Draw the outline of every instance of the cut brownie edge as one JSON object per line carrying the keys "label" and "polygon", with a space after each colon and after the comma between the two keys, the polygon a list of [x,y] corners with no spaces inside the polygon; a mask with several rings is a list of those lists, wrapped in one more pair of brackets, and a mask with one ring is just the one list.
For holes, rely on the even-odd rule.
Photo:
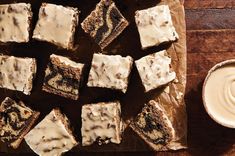
{"label": "cut brownie edge", "polygon": [[66,92],[61,93],[61,91],[55,88],[51,87],[48,86],[44,84],[44,87],[43,85],[42,90],[52,94],[58,95],[63,97],[73,99],[71,100],[76,100],[80,97],[79,96],[78,94],[77,96],[69,93],[64,93]]}
{"label": "cut brownie edge", "polygon": [[83,72],[84,66],[84,64],[78,63],[73,61],[66,57],[53,54],[50,57],[50,61],[47,66],[45,73],[44,81],[42,89],[43,90],[47,92],[62,96],[68,98],[75,100],[79,99],[79,90],[81,82],[81,77]]}
{"label": "cut brownie edge", "polygon": [[61,112],[59,108],[55,108],[53,109],[55,113],[55,116],[62,121],[63,125],[64,125],[67,132],[69,133],[71,138],[75,144],[74,146],[78,145],[79,143],[77,142],[75,137],[74,136],[70,123],[66,115],[65,115]]}
{"label": "cut brownie edge", "polygon": [[106,47],[115,39],[120,35],[129,24],[130,23],[125,20],[123,20],[121,24],[118,26],[116,30],[111,32],[111,33],[104,41],[100,43],[100,46],[102,50]]}
{"label": "cut brownie edge", "polygon": [[19,147],[20,144],[24,138],[24,137],[31,129],[34,124],[38,118],[40,114],[40,112],[35,112],[32,117],[31,121],[28,123],[28,128],[27,126],[21,135],[20,135],[18,139],[10,144],[11,147],[15,149]]}
{"label": "cut brownie edge", "polygon": [[168,146],[170,142],[174,141],[174,134],[175,132],[170,121],[164,112],[164,111],[155,101],[151,100],[143,109],[142,111],[137,117],[130,125],[130,129],[131,127],[135,133],[136,132],[153,150],[158,151],[165,151],[169,149]]}
{"label": "cut brownie edge", "polygon": [[95,9],[85,18],[81,24],[82,29],[91,36],[100,47],[102,50],[112,42],[128,25],[129,24],[127,20],[125,19],[112,0],[99,0],[101,1],[97,4]]}

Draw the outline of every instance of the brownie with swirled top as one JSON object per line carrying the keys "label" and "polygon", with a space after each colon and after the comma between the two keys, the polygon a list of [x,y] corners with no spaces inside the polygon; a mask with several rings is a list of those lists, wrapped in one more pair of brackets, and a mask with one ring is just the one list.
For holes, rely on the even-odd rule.
{"label": "brownie with swirled top", "polygon": [[8,97],[6,97],[4,101],[1,103],[0,108],[0,140],[3,142],[7,143],[7,145],[15,149],[19,146],[23,138],[28,132],[31,128],[37,119],[39,117],[40,113],[31,109],[28,107],[22,102],[21,101],[17,103],[17,102]]}
{"label": "brownie with swirled top", "polygon": [[112,0],[101,0],[96,6],[95,11],[94,9],[91,13],[81,24],[82,27],[86,33],[90,34],[91,37],[94,38],[95,42],[103,49],[107,46],[125,29],[129,24],[128,22],[121,13],[118,9],[115,4]]}

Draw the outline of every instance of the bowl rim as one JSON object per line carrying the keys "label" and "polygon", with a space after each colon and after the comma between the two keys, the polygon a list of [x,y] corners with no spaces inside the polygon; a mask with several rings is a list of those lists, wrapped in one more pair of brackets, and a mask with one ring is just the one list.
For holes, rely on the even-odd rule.
{"label": "bowl rim", "polygon": [[216,64],[208,71],[207,75],[204,80],[202,90],[202,101],[205,109],[209,116],[216,122],[221,125],[225,127],[231,128],[235,128],[235,123],[234,125],[225,123],[216,118],[215,116],[211,114],[208,107],[207,108],[207,104],[205,98],[205,86],[208,80],[208,79],[214,71],[222,67],[226,66],[230,64],[235,64],[235,59],[230,59],[228,60],[227,60],[220,62]]}

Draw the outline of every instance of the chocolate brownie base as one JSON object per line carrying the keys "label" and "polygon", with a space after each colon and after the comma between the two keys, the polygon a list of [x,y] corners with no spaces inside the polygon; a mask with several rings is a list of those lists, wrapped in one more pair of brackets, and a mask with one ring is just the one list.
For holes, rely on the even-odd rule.
{"label": "chocolate brownie base", "polygon": [[171,123],[166,115],[164,111],[159,105],[158,103],[152,100],[141,110],[143,111],[139,114],[138,114],[134,121],[130,124],[130,127],[151,147],[155,150],[158,151],[162,151],[166,150],[166,145],[174,139],[174,130]]}
{"label": "chocolate brownie base", "polygon": [[0,107],[0,137],[1,141],[5,142],[9,146],[15,149],[19,146],[23,138],[28,132],[31,128],[39,116],[40,113],[32,110],[24,105],[24,103],[22,102],[17,103],[13,100],[7,97],[1,104]]}
{"label": "chocolate brownie base", "polygon": [[81,23],[81,25],[85,32],[90,34],[91,37],[94,38],[95,42],[103,49],[107,46],[129,25],[128,21],[123,17],[123,16],[118,9],[113,1],[109,0],[101,0],[97,5],[94,11],[92,11],[90,15]]}
{"label": "chocolate brownie base", "polygon": [[50,62],[49,62],[46,70],[45,73],[44,83],[42,89],[47,92],[62,96],[68,98],[75,100],[79,99],[79,90],[81,77],[84,65],[76,62],[72,61],[65,57],[56,55],[54,55],[54,54],[50,56]]}

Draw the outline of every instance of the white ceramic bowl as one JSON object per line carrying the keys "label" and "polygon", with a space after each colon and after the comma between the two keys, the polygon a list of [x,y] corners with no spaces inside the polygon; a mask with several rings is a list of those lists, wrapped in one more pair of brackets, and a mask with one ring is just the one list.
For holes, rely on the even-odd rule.
{"label": "white ceramic bowl", "polygon": [[[214,66],[209,70],[207,75],[203,84],[202,95],[203,103],[206,110],[209,115],[213,120],[222,125],[226,127],[233,128],[235,128],[235,63],[235,59],[230,59],[232,60],[227,60],[219,63]],[[234,72],[226,72],[228,71],[234,71]]]}

